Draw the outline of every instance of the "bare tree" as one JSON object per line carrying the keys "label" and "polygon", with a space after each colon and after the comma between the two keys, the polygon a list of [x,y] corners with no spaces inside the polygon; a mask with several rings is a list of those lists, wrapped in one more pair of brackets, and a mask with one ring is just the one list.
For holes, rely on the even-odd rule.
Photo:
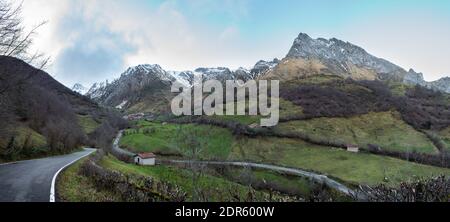
{"label": "bare tree", "polygon": [[24,27],[21,15],[22,9],[22,2],[16,6],[14,6],[9,2],[5,0],[0,0],[0,56],[4,56],[15,57],[35,66],[37,70],[15,78],[7,77],[8,73],[5,73],[4,70],[0,70],[0,82],[2,83],[0,89],[0,95],[3,94],[11,88],[15,86],[23,84],[31,78],[35,72],[45,68],[49,62],[49,58],[39,52],[31,52],[31,47],[37,30],[47,22],[42,22],[32,28],[31,30],[27,31]]}
{"label": "bare tree", "polygon": [[33,37],[36,33],[37,30],[47,22],[42,22],[35,26],[30,31],[26,31],[23,25],[23,21],[21,16],[22,8],[22,2],[18,6],[14,6],[10,3],[5,0],[0,0],[0,55],[16,57],[22,59],[28,63],[32,63],[37,60],[43,57],[43,54],[37,52],[33,53],[30,53],[30,47],[33,43]]}
{"label": "bare tree", "polygon": [[200,185],[200,179],[204,176],[205,166],[199,163],[198,160],[200,160],[203,152],[206,148],[208,144],[206,139],[208,137],[207,133],[202,132],[194,128],[186,127],[183,125],[179,125],[177,131],[177,136],[176,138],[177,146],[180,152],[181,153],[192,161],[189,165],[192,175],[193,201],[197,201],[204,202],[208,201],[208,196],[206,193],[207,191],[202,189]]}

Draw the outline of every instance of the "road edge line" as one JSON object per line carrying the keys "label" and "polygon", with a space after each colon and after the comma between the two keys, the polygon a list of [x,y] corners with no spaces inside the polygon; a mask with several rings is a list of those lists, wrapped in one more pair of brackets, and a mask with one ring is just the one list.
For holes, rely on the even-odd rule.
{"label": "road edge line", "polygon": [[32,159],[28,160],[24,160],[11,162],[1,163],[0,162],[0,166],[5,166],[9,165],[18,164],[29,161],[30,161],[34,160]]}
{"label": "road edge line", "polygon": [[58,176],[61,172],[62,171],[66,168],[83,158],[95,152],[95,150],[90,150],[92,151],[72,161],[61,168],[56,172],[52,180],[50,191],[50,197],[49,202],[56,202],[55,199],[55,186],[56,180]]}

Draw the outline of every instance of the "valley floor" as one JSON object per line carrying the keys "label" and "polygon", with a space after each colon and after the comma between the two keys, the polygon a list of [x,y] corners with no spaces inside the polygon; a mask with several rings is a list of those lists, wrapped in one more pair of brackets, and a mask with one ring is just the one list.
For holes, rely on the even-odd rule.
{"label": "valley floor", "polygon": [[[298,139],[271,137],[255,137],[235,136],[227,129],[205,125],[187,124],[183,125],[160,123],[141,122],[139,130],[128,130],[120,142],[121,147],[127,148],[135,152],[154,152],[163,157],[167,156],[177,157],[182,156],[189,157],[193,150],[183,149],[185,141],[194,137],[198,139],[199,148],[197,157],[204,160],[250,161],[251,162],[272,164],[308,170],[324,174],[353,185],[374,185],[383,184],[395,186],[402,182],[442,175],[450,175],[450,169],[425,165],[390,157],[366,153],[351,153],[342,149],[311,144]],[[424,147],[424,152],[428,152],[425,147],[433,147],[432,142],[425,142],[423,146],[418,143],[417,147]],[[420,140],[427,141],[424,135]],[[432,149],[431,153],[437,152]]]}

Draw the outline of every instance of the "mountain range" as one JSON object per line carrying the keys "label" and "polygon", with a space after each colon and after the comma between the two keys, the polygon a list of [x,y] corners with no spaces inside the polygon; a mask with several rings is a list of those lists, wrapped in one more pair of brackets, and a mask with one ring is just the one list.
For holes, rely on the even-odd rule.
{"label": "mountain range", "polygon": [[85,95],[97,102],[103,105],[133,111],[139,111],[143,110],[151,112],[161,111],[165,108],[162,104],[167,104],[171,99],[170,88],[172,83],[177,81],[187,86],[192,86],[196,75],[203,75],[204,80],[213,79],[222,81],[231,80],[240,80],[247,81],[251,79],[256,79],[268,72],[278,64],[279,60],[275,59],[272,61],[260,61],[250,70],[242,68],[234,70],[225,67],[211,68],[199,68],[193,71],[185,71],[181,72],[175,71],[167,71],[163,69],[158,65],[150,65],[148,64],[131,67],[121,74],[120,78],[110,83],[106,82],[96,83],[89,89]]}
{"label": "mountain range", "polygon": [[211,68],[199,68],[193,71],[167,71],[158,65],[140,65],[127,69],[120,78],[110,83],[106,82],[96,83],[88,90],[78,84],[74,86],[73,90],[83,94],[102,105],[125,109],[130,112],[147,111],[152,112],[167,109],[161,104],[168,104],[171,98],[169,91],[172,82],[177,81],[188,86],[193,84],[194,76],[202,74],[205,79],[227,80],[276,79],[287,82],[315,75],[339,76],[345,79],[350,78],[354,80],[377,80],[391,82],[391,81],[408,85],[420,85],[438,91],[450,93],[450,78],[446,77],[433,82],[425,82],[422,73],[417,73],[412,69],[408,71],[388,61],[370,54],[362,48],[351,43],[334,38],[330,39],[319,38],[315,39],[301,32],[294,42],[286,57],[281,60],[266,61],[262,60],[256,63],[254,67],[250,69],[241,68],[234,70],[225,67]]}

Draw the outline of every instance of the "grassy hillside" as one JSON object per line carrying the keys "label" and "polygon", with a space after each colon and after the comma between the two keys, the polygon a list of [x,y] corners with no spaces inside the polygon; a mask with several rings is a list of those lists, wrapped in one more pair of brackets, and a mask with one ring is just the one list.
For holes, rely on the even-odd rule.
{"label": "grassy hillside", "polygon": [[[118,114],[106,108],[100,107],[88,98],[72,91],[54,79],[48,74],[41,70],[35,68],[23,61],[12,57],[0,56],[0,66],[2,70],[0,81],[0,133],[0,159],[6,161],[24,159],[71,152],[88,143],[93,144],[97,142],[100,137],[88,138],[86,134],[93,132],[97,125],[93,120],[94,119],[99,123],[109,122],[103,129],[109,129],[108,134],[114,134],[113,130],[122,120],[118,120]],[[106,137],[104,132],[101,136]]]}
{"label": "grassy hillside", "polygon": [[86,134],[90,134],[91,133],[101,125],[96,121],[89,115],[78,115],[78,121],[83,130]]}
{"label": "grassy hillside", "polygon": [[[182,125],[155,123],[148,123],[141,123],[142,128],[135,130],[129,130],[125,132],[125,135],[120,142],[121,146],[137,152],[153,152],[161,154],[182,155],[190,152],[181,148],[187,143],[191,142],[200,143],[197,145],[205,148],[200,153],[200,157],[212,159],[226,159],[228,156],[230,151],[233,138],[231,132],[225,129],[211,126],[204,126],[192,124]],[[196,139],[196,141],[188,141],[191,139]]]}
{"label": "grassy hillside", "polygon": [[381,183],[385,183],[389,185],[396,185],[403,181],[407,181],[420,177],[427,177],[436,176],[441,174],[450,175],[450,169],[446,169],[422,165],[417,164],[397,159],[369,154],[357,153],[352,153],[339,149],[334,149],[326,147],[315,146],[298,140],[274,138],[241,138],[234,143],[232,155],[229,159],[241,159],[288,166],[320,172],[350,183],[359,184],[368,184],[373,185]]}
{"label": "grassy hillside", "polygon": [[395,112],[383,112],[379,113],[373,113],[347,118],[319,118],[302,121],[292,121],[279,124],[276,128],[277,131],[284,132],[295,132],[305,134],[318,140],[329,141],[337,141],[344,144],[355,144],[365,148],[369,144],[377,145],[382,147],[387,150],[397,151],[429,153],[436,153],[438,151],[427,137],[402,121],[399,114]]}
{"label": "grassy hillside", "polygon": [[[111,156],[105,156],[97,163],[103,168],[111,171],[120,172],[130,178],[136,178],[141,176],[151,178],[154,183],[162,185],[153,188],[155,192],[162,191],[170,186],[175,186],[179,189],[178,192],[187,194],[187,201],[243,201],[247,200],[258,201],[266,201],[271,200],[278,201],[282,200],[286,201],[295,199],[290,196],[302,196],[313,198],[313,190],[314,183],[298,178],[288,178],[281,175],[260,171],[254,171],[254,180],[249,184],[246,182],[233,180],[228,177],[213,172],[212,169],[202,169],[202,173],[198,174],[199,170],[193,171],[188,168],[180,168],[169,166],[158,166],[150,167],[124,163]],[[87,159],[87,157],[71,166],[61,173],[57,182],[57,193],[60,201],[75,202],[112,202],[123,201],[121,195],[113,190],[103,187],[97,187],[93,179],[80,174],[81,167]],[[239,170],[234,170],[230,171],[234,177],[243,172]],[[287,192],[275,193],[273,189]],[[282,184],[279,182],[293,182],[288,184]],[[137,182],[132,179],[130,183]]]}
{"label": "grassy hillside", "polygon": [[[233,136],[228,130],[211,126],[196,125],[190,124],[181,126],[174,124],[168,124],[140,122],[141,128],[138,133],[131,134],[123,137],[121,144],[126,147],[132,147],[139,151],[148,151],[177,154],[189,158],[188,153],[176,152],[176,135],[186,133],[205,142],[204,149],[200,155],[202,159],[246,160],[300,168],[324,173],[347,182],[357,184],[373,184],[386,183],[392,185],[419,177],[430,177],[434,175],[449,174],[450,170],[417,164],[410,162],[387,157],[361,153],[355,154],[339,149],[314,145],[299,140],[265,137],[250,138],[241,136]],[[392,113],[378,113],[378,118],[388,118],[389,121],[393,121],[394,126],[374,125],[378,121],[367,123],[360,121],[368,121],[363,117],[355,117],[358,124],[352,123],[359,126],[361,131],[357,135],[363,135],[359,137],[353,137],[352,133],[348,138],[363,141],[374,139],[391,145],[400,150],[402,142],[408,144],[408,138],[413,140],[412,145],[422,143],[429,147],[429,151],[423,147],[422,151],[434,152],[434,148],[426,138],[406,125],[395,122]],[[380,132],[377,127],[395,128],[387,134],[378,133],[379,137],[373,138],[365,135],[366,130]],[[328,121],[321,121],[316,124],[330,124],[326,127],[345,126],[345,119],[328,119]],[[352,131],[344,127],[342,132],[334,134],[333,130],[323,131],[331,136],[340,134],[344,135]],[[317,126],[307,124],[304,129],[311,129]],[[144,133],[145,129],[152,129],[146,136]],[[323,132],[316,132],[317,136]],[[391,138],[391,134],[398,135]]]}

